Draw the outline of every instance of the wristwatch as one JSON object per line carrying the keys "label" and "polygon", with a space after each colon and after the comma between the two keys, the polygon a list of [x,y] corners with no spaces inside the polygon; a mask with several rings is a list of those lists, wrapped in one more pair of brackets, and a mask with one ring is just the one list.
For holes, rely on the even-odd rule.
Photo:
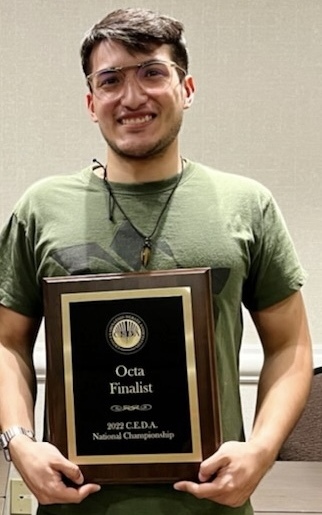
{"label": "wristwatch", "polygon": [[13,426],[8,429],[2,433],[0,433],[0,450],[3,450],[5,459],[8,461],[11,461],[11,458],[9,450],[9,444],[12,439],[16,436],[21,434],[29,437],[31,440],[36,441],[35,436],[33,431],[19,426]]}

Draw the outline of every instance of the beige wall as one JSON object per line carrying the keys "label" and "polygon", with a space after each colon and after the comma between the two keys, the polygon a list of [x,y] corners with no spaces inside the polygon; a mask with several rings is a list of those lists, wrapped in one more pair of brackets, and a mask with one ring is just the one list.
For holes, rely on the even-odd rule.
{"label": "beige wall", "polygon": [[[322,365],[322,211],[321,195],[322,143],[322,0],[143,0],[139,1],[119,0],[0,0],[0,226],[5,221],[14,203],[28,186],[36,180],[47,175],[68,173],[88,164],[94,156],[104,160],[104,146],[96,127],[89,121],[85,108],[84,97],[85,89],[79,61],[79,42],[86,29],[111,9],[128,5],[150,7],[180,18],[185,23],[191,58],[191,70],[197,82],[196,102],[186,116],[182,138],[183,154],[223,170],[253,177],[270,188],[281,206],[303,263],[310,275],[304,290],[313,335],[316,365]],[[242,390],[247,432],[250,428],[255,395],[255,384],[261,356],[255,332],[247,320],[244,348],[241,361],[244,380]],[[41,332],[36,355],[41,370],[43,366],[43,337]],[[37,420],[37,431],[41,432],[42,402],[41,397]]]}
{"label": "beige wall", "polygon": [[[186,116],[182,138],[183,154],[223,170],[256,178],[272,190],[283,211],[303,263],[310,275],[304,291],[307,302],[315,348],[316,364],[322,364],[322,259],[322,206],[320,201],[322,189],[320,177],[322,160],[322,4],[321,0],[167,0],[87,0],[0,0],[0,225],[4,222],[14,203],[29,184],[46,175],[67,173],[88,164],[94,156],[104,160],[105,150],[99,133],[87,116],[84,100],[85,88],[79,61],[79,42],[86,29],[111,9],[127,5],[151,7],[180,18],[185,23],[191,58],[191,70],[197,82],[196,102]],[[258,351],[256,336],[247,323],[245,347]]]}

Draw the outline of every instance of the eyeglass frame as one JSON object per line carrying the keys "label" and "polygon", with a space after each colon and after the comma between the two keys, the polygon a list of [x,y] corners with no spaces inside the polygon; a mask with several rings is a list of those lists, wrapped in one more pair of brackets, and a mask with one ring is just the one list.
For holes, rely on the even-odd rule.
{"label": "eyeglass frame", "polygon": [[[91,82],[94,77],[102,73],[107,72],[123,72],[123,70],[134,69],[138,70],[145,66],[152,64],[159,64],[157,63],[169,65],[171,68],[175,68],[183,73],[183,78],[187,76],[187,71],[180,67],[176,62],[172,61],[157,59],[152,59],[150,60],[141,62],[137,64],[131,65],[111,67],[102,69],[92,73],[86,76],[87,83],[89,88],[90,88],[91,92],[95,92],[93,86]],[[179,77],[180,81],[184,80]]]}

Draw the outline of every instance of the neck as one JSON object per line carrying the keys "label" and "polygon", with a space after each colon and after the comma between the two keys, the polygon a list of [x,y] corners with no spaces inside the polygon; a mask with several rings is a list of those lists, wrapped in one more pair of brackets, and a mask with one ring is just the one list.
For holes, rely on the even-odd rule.
{"label": "neck", "polygon": [[172,155],[157,156],[153,156],[149,158],[126,158],[119,156],[112,152],[108,152],[107,159],[109,181],[123,183],[139,183],[154,182],[170,178],[181,172],[181,157],[177,152]]}

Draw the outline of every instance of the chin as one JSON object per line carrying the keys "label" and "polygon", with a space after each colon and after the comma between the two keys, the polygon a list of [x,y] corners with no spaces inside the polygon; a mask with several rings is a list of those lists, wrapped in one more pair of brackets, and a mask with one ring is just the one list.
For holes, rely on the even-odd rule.
{"label": "chin", "polygon": [[143,146],[138,145],[132,146],[134,145],[128,146],[120,146],[110,145],[113,150],[121,157],[127,158],[138,159],[146,158],[158,155],[164,151],[164,147],[160,148],[159,144],[155,145]]}
{"label": "chin", "polygon": [[174,128],[177,130],[172,130],[168,134],[161,138],[156,138],[152,141],[152,137],[148,143],[146,140],[146,135],[141,135],[134,139],[114,141],[110,141],[105,137],[106,141],[110,148],[118,155],[125,158],[139,159],[148,158],[164,154],[169,147],[173,144],[176,139],[178,132],[177,127]]}

